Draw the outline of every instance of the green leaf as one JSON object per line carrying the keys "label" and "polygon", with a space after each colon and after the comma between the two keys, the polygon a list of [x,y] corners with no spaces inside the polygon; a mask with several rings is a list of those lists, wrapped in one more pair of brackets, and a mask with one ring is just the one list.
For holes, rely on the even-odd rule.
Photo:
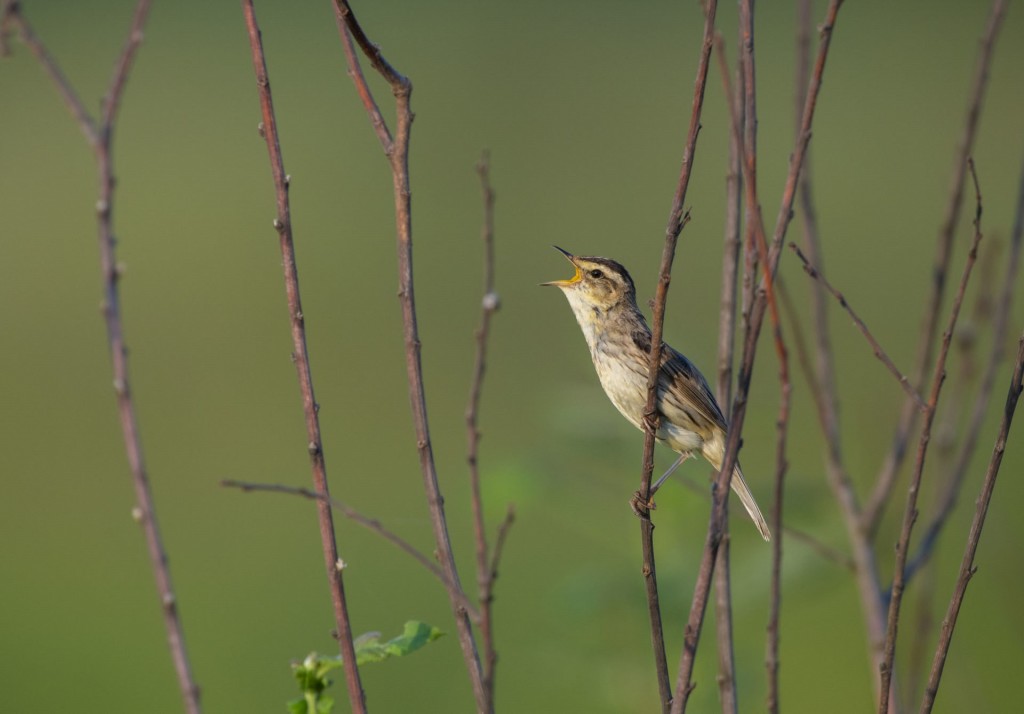
{"label": "green leaf", "polygon": [[428,643],[441,637],[444,633],[438,628],[419,621],[409,621],[405,623],[403,633],[385,643],[381,643],[379,633],[369,633],[359,638],[356,642],[357,665],[362,665],[368,663],[383,661],[391,657],[398,657],[405,656],[421,648]]}
{"label": "green leaf", "polygon": [[[340,656],[323,657],[313,651],[301,662],[292,664],[293,673],[303,694],[302,698],[286,702],[290,714],[331,714],[335,703],[333,698],[322,693],[332,683],[328,676],[334,670],[343,666]],[[444,634],[440,629],[419,621],[407,621],[402,634],[384,643],[380,642],[380,633],[374,632],[367,633],[354,640],[357,665],[382,661],[391,657],[405,656],[415,651]]]}

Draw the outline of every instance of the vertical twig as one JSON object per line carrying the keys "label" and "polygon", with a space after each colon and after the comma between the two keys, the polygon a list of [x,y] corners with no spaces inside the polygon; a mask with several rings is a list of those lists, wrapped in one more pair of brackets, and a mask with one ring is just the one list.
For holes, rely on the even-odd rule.
{"label": "vertical twig", "polygon": [[976,571],[974,559],[989,506],[1018,400],[1024,387],[1024,335],[1019,341],[1015,367],[1007,395],[1002,421],[980,494],[977,500],[975,514],[969,529],[967,542],[958,577],[941,629],[939,640],[920,710],[921,714],[928,714],[932,710],[959,612],[970,580]]}
{"label": "vertical twig", "polygon": [[879,714],[886,714],[889,708],[889,699],[901,604],[906,581],[906,566],[911,532],[917,516],[916,505],[929,443],[931,428],[945,375],[945,363],[969,278],[976,259],[978,245],[982,237],[981,229],[982,199],[973,162],[968,158],[968,164],[975,187],[976,211],[974,222],[974,234],[957,293],[951,307],[947,328],[943,334],[940,349],[933,373],[928,405],[920,438],[900,534],[897,544],[882,663],[880,668],[881,682],[879,704]]}
{"label": "vertical twig", "polygon": [[96,207],[100,264],[104,287],[103,311],[112,363],[113,380],[124,443],[133,481],[137,504],[132,516],[142,525],[161,603],[168,644],[186,711],[195,714],[201,712],[200,693],[191,669],[166,552],[160,531],[142,447],[137,415],[129,377],[128,350],[125,342],[119,288],[120,270],[117,262],[113,221],[115,182],[112,154],[113,136],[119,107],[143,34],[151,3],[147,0],[140,0],[136,7],[125,44],[115,64],[109,87],[102,100],[99,122],[91,116],[58,66],[21,12],[19,2],[8,1],[3,5],[3,32],[15,25],[22,40],[43,66],[95,153],[100,187]]}
{"label": "vertical twig", "polygon": [[483,683],[489,711],[494,708],[494,685],[497,656],[493,638],[492,614],[493,584],[496,570],[491,568],[483,510],[478,462],[478,447],[480,436],[478,425],[478,412],[486,364],[488,338],[491,318],[500,305],[494,282],[494,208],[495,196],[490,180],[490,162],[488,153],[484,152],[477,166],[477,172],[480,178],[484,212],[483,226],[481,234],[484,251],[484,272],[481,320],[475,336],[477,344],[469,401],[466,411],[467,437],[467,460],[469,468],[472,510],[476,551],[476,564],[479,595],[480,629],[483,651]]}
{"label": "vertical twig", "polygon": [[[685,709],[692,687],[691,680],[694,661],[719,543],[729,480],[736,463],[758,338],[768,304],[765,292],[758,292],[752,305],[733,405],[725,455],[714,488],[713,509],[687,624],[671,714],[681,714]],[[802,117],[801,129],[791,161],[765,271],[774,274],[780,255],[780,247],[791,218],[795,191],[807,145],[835,21],[842,0],[831,0],[825,21],[820,28],[821,39],[816,63]]]}
{"label": "vertical twig", "polygon": [[[719,364],[716,397],[719,404],[729,404],[731,400],[736,320],[737,281],[741,232],[742,150],[739,137],[733,132],[730,137],[726,183],[726,210],[720,307],[718,357]],[[718,683],[722,714],[736,714],[738,709],[731,602],[730,542],[727,536],[720,547],[715,575],[715,605],[719,668]],[[716,33],[715,47],[720,69],[727,81],[729,72],[725,57],[724,42],[720,34]],[[727,85],[725,95],[732,116],[741,111],[739,98]]]}
{"label": "vertical twig", "polygon": [[344,562],[338,557],[324,456],[305,333],[305,319],[302,309],[290,215],[289,180],[284,168],[263,47],[252,0],[241,0],[250,44],[262,116],[261,133],[267,145],[275,189],[277,213],[274,226],[278,233],[283,262],[284,278],[293,346],[293,358],[297,371],[303,404],[314,488],[321,497],[317,502],[321,541],[331,593],[339,644],[343,661],[349,700],[354,712],[366,712],[366,706],[355,654],[342,573]]}
{"label": "vertical twig", "polygon": [[[957,148],[946,211],[938,236],[935,261],[932,274],[932,290],[925,309],[913,379],[914,390],[919,393],[923,390],[925,376],[934,354],[941,307],[952,250],[952,244],[962,205],[968,158],[972,150],[980,115],[996,40],[1006,11],[1006,0],[994,0],[979,48],[964,128]],[[899,469],[907,452],[908,441],[917,421],[918,407],[909,400],[904,405],[896,430],[892,446],[881,467],[871,494],[862,510],[862,526],[873,539],[889,501]]]}
{"label": "vertical twig", "polygon": [[[772,544],[772,574],[770,615],[767,628],[766,665],[769,681],[767,706],[773,713],[778,709],[779,629],[781,602],[782,521],[785,471],[787,467],[785,452],[791,387],[789,377],[788,360],[774,288],[774,273],[769,258],[757,188],[756,157],[757,120],[756,103],[756,72],[754,42],[754,4],[752,0],[740,2],[741,69],[743,106],[743,146],[744,188],[747,223],[747,243],[756,246],[758,260],[766,268],[763,275],[765,295],[772,321],[775,347],[779,363],[780,401],[777,423],[777,455],[772,518],[772,528],[777,535]],[[734,134],[738,137],[739,120],[733,119]],[[728,488],[722,498],[727,499]]]}
{"label": "vertical twig", "polygon": [[[670,211],[660,265],[658,282],[652,312],[652,336],[648,367],[647,395],[643,418],[645,435],[642,462],[641,486],[638,492],[639,502],[645,504],[649,502],[653,467],[653,454],[658,423],[657,394],[663,343],[664,316],[672,265],[679,235],[689,216],[684,210],[685,199],[693,164],[707,79],[709,61],[714,39],[714,25],[718,0],[708,0],[705,10],[705,22],[692,102],[690,123],[683,151],[680,175]],[[662,713],[670,711],[672,697],[665,653],[664,639],[657,585],[653,539],[653,523],[647,513],[641,520],[642,571],[646,588],[652,640]]]}
{"label": "vertical twig", "polygon": [[937,510],[927,527],[913,558],[907,564],[907,579],[930,558],[942,530],[954,508],[971,460],[976,448],[982,424],[986,413],[998,368],[1003,356],[1003,347],[1008,331],[1010,314],[1020,260],[1021,247],[1024,236],[1024,165],[1022,165],[1015,216],[1005,274],[993,321],[993,342],[988,362],[971,413],[970,421],[959,453],[951,469]]}
{"label": "vertical twig", "polygon": [[[865,625],[868,658],[876,671],[881,663],[883,645],[885,638],[885,614],[876,556],[861,527],[861,511],[853,481],[844,464],[839,414],[839,391],[836,381],[835,357],[828,330],[828,315],[825,283],[814,280],[810,285],[816,356],[813,381],[809,380],[825,444],[825,474],[840,510],[853,556],[853,569]],[[801,224],[803,228],[805,250],[823,278],[823,261],[812,187],[810,158],[806,162],[799,183]],[[801,0],[798,48],[797,115],[806,104],[807,76],[811,66],[810,51],[811,14],[809,0]],[[798,141],[802,131],[798,126]]]}
{"label": "vertical twig", "polygon": [[[408,162],[410,134],[413,117],[410,107],[412,83],[387,62],[376,45],[369,40],[346,0],[334,0],[335,15],[349,71],[386,156],[392,172],[396,227],[399,282],[399,298],[402,314],[408,386],[416,437],[416,443],[427,502],[439,560],[447,578],[449,598],[463,655],[478,711],[489,712],[482,668],[470,619],[461,603],[464,594],[458,574],[444,510],[444,501],[439,484],[430,436],[423,377],[414,290],[412,248],[411,199]],[[352,43],[353,39],[390,87],[395,98],[396,125],[393,137],[383,120],[360,68]]]}

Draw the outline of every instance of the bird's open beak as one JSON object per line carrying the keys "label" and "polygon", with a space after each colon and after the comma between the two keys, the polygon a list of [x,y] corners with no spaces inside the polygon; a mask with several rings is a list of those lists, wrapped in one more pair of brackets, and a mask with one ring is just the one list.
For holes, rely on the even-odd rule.
{"label": "bird's open beak", "polygon": [[576,258],[572,254],[557,246],[552,246],[557,250],[563,254],[573,265],[575,269],[575,273],[573,277],[567,280],[560,280],[541,283],[541,286],[553,286],[561,288],[570,287],[581,280],[582,276],[580,269],[576,262]]}

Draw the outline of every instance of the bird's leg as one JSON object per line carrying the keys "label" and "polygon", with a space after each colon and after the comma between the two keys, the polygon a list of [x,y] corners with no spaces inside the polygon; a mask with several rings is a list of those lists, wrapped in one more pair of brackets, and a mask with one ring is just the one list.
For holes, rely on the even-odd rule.
{"label": "bird's leg", "polygon": [[693,455],[691,452],[683,452],[679,457],[651,487],[649,491],[647,502],[643,504],[640,491],[636,492],[630,502],[631,507],[636,515],[642,517],[645,511],[655,510],[656,506],[653,497],[656,492],[680,465]]}
{"label": "bird's leg", "polygon": [[649,494],[651,499],[657,491],[670,476],[677,470],[679,466],[693,455],[692,452],[683,452],[679,457],[666,471],[651,487]]}

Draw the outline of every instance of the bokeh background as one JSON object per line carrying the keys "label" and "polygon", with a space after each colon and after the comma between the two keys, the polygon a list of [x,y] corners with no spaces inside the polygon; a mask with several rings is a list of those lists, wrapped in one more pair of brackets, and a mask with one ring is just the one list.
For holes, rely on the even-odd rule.
{"label": "bokeh background", "polygon": [[[451,524],[467,588],[473,583],[463,421],[481,292],[480,197],[474,166],[482,149],[491,150],[497,203],[498,313],[481,416],[483,485],[492,529],[510,501],[518,509],[496,592],[500,711],[639,712],[656,708],[635,518],[625,504],[638,480],[642,438],[606,402],[564,298],[536,283],[567,276],[567,265],[549,246],[617,258],[631,268],[643,299],[651,295],[686,125],[702,21],[698,2],[437,2],[357,4],[363,26],[415,85],[412,172],[417,290],[432,431]],[[290,350],[271,185],[245,31],[238,3],[155,3],[118,123],[116,216],[126,329],[143,439],[194,666],[209,712],[280,712],[295,691],[288,663],[312,651],[336,651],[313,504],[290,497],[240,494],[217,486],[225,478],[309,485],[304,431]],[[36,61],[18,41],[0,65],[0,335],[0,472],[0,687],[5,711],[181,711],[143,539],[130,517],[133,496],[116,416],[103,326],[94,221],[95,172],[90,150]],[[389,172],[345,70],[330,2],[258,4],[291,188],[305,311],[332,491],[429,551],[433,548],[416,458],[403,369]],[[814,129],[813,162],[828,269],[901,367],[909,370],[986,2],[847,2],[840,14]],[[939,698],[938,711],[1009,711],[1017,700],[1024,622],[1019,549],[1022,452],[1015,434],[1008,451]],[[856,588],[845,570],[787,539],[782,620],[782,698],[787,712],[863,712],[873,704]],[[694,215],[680,242],[665,334],[710,374],[714,371],[728,125],[717,71],[712,69],[689,204]],[[1014,5],[1000,37],[974,156],[984,192],[986,246],[1006,245],[1024,145],[1024,14]],[[355,630],[393,635],[412,617],[453,629],[443,589],[404,555],[340,518],[337,526]],[[97,107],[130,20],[133,2],[24,2],[24,10],[90,108]],[[870,483],[887,446],[903,396],[846,319],[834,312],[846,456],[859,485]],[[792,143],[795,8],[772,3],[758,10],[759,176],[765,215],[773,221]],[[372,711],[470,712],[473,703],[454,636],[409,658],[363,668]],[[707,502],[675,482],[658,495],[658,552],[671,667],[675,664],[707,517]],[[747,523],[735,523],[733,545],[737,669],[743,710],[759,710],[765,697],[764,633],[768,612],[769,551]],[[790,442],[787,520],[842,550],[846,539],[821,467],[822,444],[805,383],[797,382]],[[772,350],[763,348],[745,432],[745,470],[763,506],[770,504],[777,392]],[[945,608],[1008,378],[1004,367],[962,503],[943,539],[928,591]],[[714,637],[707,635],[698,659],[693,711],[716,708]],[[888,568],[902,490],[880,538],[880,560]],[[807,281],[787,253],[781,272],[802,304]],[[725,3],[718,14],[734,58],[735,6]],[[957,234],[956,276],[970,235],[970,204]],[[690,463],[685,478],[703,484],[708,467]],[[918,608],[920,580],[907,599],[907,623]],[[908,637],[898,651],[901,672],[910,649]],[[374,79],[388,117],[387,91]]]}

